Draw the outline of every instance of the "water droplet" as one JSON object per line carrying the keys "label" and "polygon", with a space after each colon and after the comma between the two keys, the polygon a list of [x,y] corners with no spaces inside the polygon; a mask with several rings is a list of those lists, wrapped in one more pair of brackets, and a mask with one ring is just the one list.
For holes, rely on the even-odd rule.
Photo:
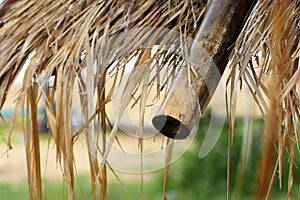
{"label": "water droplet", "polygon": [[6,160],[7,158],[9,161],[10,157],[8,153],[6,156]]}

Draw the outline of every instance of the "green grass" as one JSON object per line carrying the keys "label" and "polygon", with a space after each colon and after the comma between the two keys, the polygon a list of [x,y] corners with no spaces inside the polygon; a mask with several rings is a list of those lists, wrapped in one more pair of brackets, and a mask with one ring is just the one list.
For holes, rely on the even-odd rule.
{"label": "green grass", "polygon": [[[169,175],[167,186],[167,194],[168,200],[191,199],[210,199],[217,200],[226,199],[226,180],[227,158],[227,139],[228,129],[225,123],[225,127],[217,144],[209,154],[203,159],[198,159],[198,153],[202,138],[201,133],[207,128],[205,124],[209,124],[202,120],[204,124],[200,124],[199,133],[192,146],[183,155],[183,156],[171,165]],[[251,199],[253,198],[258,162],[260,155],[260,139],[263,128],[263,120],[258,120],[254,122],[253,133],[253,145],[251,151],[251,159],[247,168],[241,195],[241,199]],[[122,180],[125,184],[120,184],[115,178],[111,178],[108,183],[107,198],[109,200],[119,199],[126,200],[139,199],[140,195],[140,182],[138,178],[136,181],[130,180]],[[0,200],[11,200],[16,199],[21,200],[25,200],[29,199],[27,182],[23,182],[19,184],[10,184],[4,183],[0,184]],[[163,174],[163,170],[155,172],[150,180],[145,180],[143,199],[150,200],[162,200]],[[241,134],[243,127],[242,120],[237,120],[235,141],[231,151],[231,194],[230,199],[233,199],[233,188],[236,177],[237,163],[238,165],[242,139]],[[56,199],[60,200],[67,199],[66,187],[62,182],[56,181],[46,181],[46,194],[48,200]],[[75,195],[77,199],[82,199],[85,197],[90,200],[90,180],[88,175],[81,175],[75,179]],[[272,192],[271,199],[279,200],[286,199],[288,170],[287,164],[285,166],[283,176],[283,189],[279,190],[277,177]],[[297,199],[297,195],[300,183],[300,169],[295,167],[294,170],[294,184],[291,196],[291,199]],[[295,150],[295,164],[299,167],[300,156]],[[48,137],[47,135],[41,135],[42,140],[46,141]],[[0,131],[6,131],[5,127],[0,125]]]}
{"label": "green grass", "polygon": [[[189,159],[193,151],[189,150],[189,156],[185,156],[171,165],[171,170],[169,176],[167,195],[169,200],[190,199],[210,199],[219,200],[226,199],[226,181],[225,176],[226,169],[223,169],[224,175],[218,178],[219,169],[215,166],[207,166],[203,165],[193,169],[192,164],[185,165],[186,159]],[[136,182],[124,180],[123,179],[124,185],[115,180],[109,181],[108,188],[107,199],[110,200],[119,199],[126,200],[139,199],[140,193],[140,183],[138,179]],[[16,199],[21,200],[25,200],[29,199],[29,195],[28,191],[27,182],[23,182],[15,185],[11,184],[0,184],[0,200],[12,200]],[[149,181],[145,181],[143,199],[148,200],[162,200],[162,178],[163,180],[162,171],[159,171],[154,174],[154,178]],[[56,181],[46,181],[46,195],[48,200],[62,200],[67,199],[66,187],[62,182]],[[77,177],[75,183],[75,195],[76,199],[91,199],[90,194],[90,181],[88,176],[82,176]],[[271,199],[280,200],[286,198],[286,192],[277,190],[272,194]],[[246,193],[242,199],[252,199],[252,193]],[[295,184],[292,197],[297,197],[297,185]],[[203,164],[204,164],[213,158],[208,157],[203,159]],[[196,171],[204,171],[199,175],[194,173]],[[212,153],[211,157],[215,157],[216,152]],[[222,161],[216,165],[223,165]],[[250,182],[245,185],[249,186]],[[207,173],[206,176],[202,173]],[[191,170],[188,172],[185,170]],[[209,170],[211,173],[209,176]],[[83,196],[81,190],[84,194]]]}
{"label": "green grass", "polygon": [[[140,183],[138,182],[135,183],[133,182],[122,184],[116,181],[113,181],[108,183],[108,188],[107,199],[119,199],[126,200],[139,199],[140,193]],[[14,199],[23,200],[28,200],[29,196],[27,182],[23,182],[15,185],[9,184],[0,184],[0,199],[3,200],[16,200]],[[67,195],[66,186],[61,182],[50,181],[46,183],[46,196],[48,200],[62,200],[67,199]],[[90,192],[90,181],[88,176],[80,176],[76,178],[75,187],[75,195],[76,199],[91,199]],[[148,200],[162,199],[162,185],[158,185],[157,180],[152,182],[146,182],[144,186],[144,194],[143,199]]]}

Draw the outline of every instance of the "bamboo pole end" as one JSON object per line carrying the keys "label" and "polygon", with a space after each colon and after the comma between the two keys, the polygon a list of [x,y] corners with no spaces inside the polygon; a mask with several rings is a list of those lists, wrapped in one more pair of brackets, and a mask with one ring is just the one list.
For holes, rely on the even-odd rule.
{"label": "bamboo pole end", "polygon": [[190,133],[190,128],[182,122],[175,118],[168,115],[156,115],[152,120],[153,125],[159,132],[168,137],[174,139],[187,139]]}

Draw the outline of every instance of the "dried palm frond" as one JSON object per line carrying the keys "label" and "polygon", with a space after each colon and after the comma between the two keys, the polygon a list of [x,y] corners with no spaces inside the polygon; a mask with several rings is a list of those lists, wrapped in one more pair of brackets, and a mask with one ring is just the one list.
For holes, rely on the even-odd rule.
{"label": "dried palm frond", "polygon": [[[231,84],[230,103],[231,110],[235,110],[236,87],[242,87],[240,81],[242,78],[252,93],[253,97],[266,120],[265,136],[262,145],[262,154],[256,194],[256,198],[262,198],[269,186],[268,197],[273,183],[270,179],[271,175],[271,170],[274,166],[273,181],[277,170],[281,187],[284,156],[285,150],[289,156],[288,198],[289,198],[293,183],[294,147],[299,151],[299,131],[296,127],[300,120],[299,91],[299,62],[300,50],[299,46],[300,28],[300,1],[285,1],[276,0],[272,1],[260,1],[252,11],[235,46],[231,61],[233,66],[228,81]],[[231,112],[232,127],[234,127],[234,112]],[[278,156],[274,164],[274,151],[276,151]],[[236,64],[240,72],[236,75]]]}
{"label": "dried palm frond", "polygon": [[[31,88],[35,85],[35,97],[44,95],[49,126],[54,138],[57,150],[57,160],[62,166],[64,178],[66,182],[69,198],[74,199],[74,161],[73,144],[80,132],[84,130],[86,139],[90,164],[92,185],[92,196],[96,199],[96,184],[98,180],[101,184],[101,198],[105,200],[106,182],[106,160],[117,130],[116,124],[107,143],[106,140],[106,128],[107,116],[105,105],[111,101],[125,73],[127,63],[135,57],[139,56],[132,71],[122,98],[121,113],[129,103],[140,84],[151,86],[151,81],[158,79],[163,85],[157,88],[158,93],[173,79],[182,59],[181,52],[186,50],[180,47],[185,41],[187,37],[193,38],[199,25],[206,6],[206,1],[127,1],[112,0],[108,1],[46,1],[40,2],[33,0],[15,2],[11,1],[5,1],[1,4],[0,55],[0,108],[4,104],[7,92],[26,62],[30,62],[16,105],[11,129],[16,122],[18,110],[25,105],[24,98],[26,94],[30,95]],[[73,92],[76,82],[78,85],[83,114],[86,124],[75,134],[72,128],[72,100]],[[93,144],[99,136],[93,129],[94,120],[97,115],[102,127],[103,146],[100,152]],[[29,178],[31,198],[35,197],[36,185],[40,196],[40,180]],[[28,170],[36,175],[29,174],[30,177],[40,177],[40,170],[37,164],[35,169],[28,161]],[[47,89],[46,93],[42,90],[52,75],[56,78],[52,89]],[[39,163],[38,157],[30,154],[31,149],[30,142],[27,147],[28,159],[32,158],[34,163]],[[151,49],[156,43],[160,45],[155,54],[150,56],[144,56],[147,51],[151,53]],[[141,108],[145,106],[145,99],[148,93],[146,88],[141,97]],[[28,98],[32,109],[37,105],[38,99]],[[103,154],[103,164],[98,166],[97,154]],[[31,130],[27,122],[27,138],[36,128]],[[170,75],[159,77],[158,73],[163,70]],[[32,140],[27,140],[35,144],[34,149],[38,150],[38,145]],[[153,61],[162,62],[155,65],[148,65]],[[143,75],[145,71],[151,72],[147,78]],[[32,120],[32,127],[37,127],[37,122]],[[54,102],[56,103],[56,111],[52,110]],[[113,84],[108,84],[108,79],[113,80]],[[98,98],[96,103],[94,99],[95,94]],[[144,123],[141,117],[140,125]],[[122,114],[117,117],[118,122]],[[86,72],[82,69],[87,68]],[[40,81],[43,77],[44,81]]]}
{"label": "dried palm frond", "polygon": [[[101,183],[101,199],[106,199],[106,168],[109,151],[116,136],[119,122],[126,107],[134,101],[133,105],[139,104],[139,125],[143,128],[146,101],[149,97],[150,90],[155,90],[157,94],[154,100],[166,97],[165,91],[170,87],[179,71],[187,60],[191,44],[196,35],[210,1],[189,0],[159,1],[155,0],[139,1],[118,0],[96,1],[77,0],[51,1],[22,0],[18,1],[4,0],[0,6],[0,111],[3,106],[10,87],[21,70],[29,63],[22,87],[19,93],[11,123],[11,131],[16,122],[20,108],[25,108],[26,123],[24,123],[25,130],[27,163],[31,198],[41,198],[41,185],[39,163],[39,145],[37,137],[38,126],[35,114],[38,102],[45,100],[47,118],[57,149],[57,160],[62,166],[64,178],[70,199],[74,199],[74,159],[73,146],[78,136],[84,135],[87,145],[91,176],[92,198],[97,198],[96,184]],[[296,145],[299,153],[299,137],[297,127],[300,115],[299,89],[297,90],[300,75],[299,64],[299,1],[262,0],[257,2],[248,18],[240,28],[241,32],[235,44],[231,46],[232,52],[229,64],[231,71],[228,81],[229,89],[229,103],[232,131],[234,126],[236,95],[240,83],[245,83],[251,91],[255,100],[264,116],[274,116],[275,123],[266,123],[270,126],[277,123],[277,127],[267,128],[268,135],[272,135],[272,144],[276,142],[278,157],[275,171],[282,171],[284,151],[286,148],[290,156],[289,164],[290,172],[289,183],[292,183],[294,146]],[[106,124],[110,124],[106,109],[106,105],[113,100],[123,80],[127,80],[125,88],[121,93],[121,104],[108,140]],[[75,132],[72,126],[74,89],[78,87],[84,125]],[[143,129],[138,131],[141,156],[143,152]],[[128,63],[133,61],[135,63],[128,80],[125,75],[128,70]],[[53,88],[44,89],[50,77],[55,77]],[[262,156],[262,169],[272,167]],[[96,120],[102,125],[100,131],[93,129]],[[265,84],[264,79],[275,82],[269,85]],[[103,147],[95,146],[100,140]],[[100,164],[98,158],[99,154],[103,158]],[[261,188],[266,188],[265,183],[261,183]],[[52,108],[55,101],[56,111]],[[9,139],[9,148],[13,147]],[[290,193],[292,184],[288,184]],[[284,7],[279,6],[284,1]],[[154,88],[154,82],[159,84]],[[140,94],[138,88],[143,88]],[[273,79],[274,73],[278,78]],[[262,176],[267,175],[262,171]]]}

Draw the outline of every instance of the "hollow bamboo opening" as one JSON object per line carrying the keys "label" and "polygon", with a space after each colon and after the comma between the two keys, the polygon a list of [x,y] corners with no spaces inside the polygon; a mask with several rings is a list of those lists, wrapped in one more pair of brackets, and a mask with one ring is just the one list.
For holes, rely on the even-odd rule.
{"label": "hollow bamboo opening", "polygon": [[168,137],[176,139],[183,139],[189,136],[191,130],[200,115],[206,108],[219,82],[227,64],[232,47],[240,32],[243,24],[250,10],[252,5],[256,1],[238,0],[213,0],[210,4],[195,38],[190,49],[190,55],[186,59],[186,66],[181,67],[175,80],[161,109],[153,119],[152,122],[155,128],[163,134]]}

